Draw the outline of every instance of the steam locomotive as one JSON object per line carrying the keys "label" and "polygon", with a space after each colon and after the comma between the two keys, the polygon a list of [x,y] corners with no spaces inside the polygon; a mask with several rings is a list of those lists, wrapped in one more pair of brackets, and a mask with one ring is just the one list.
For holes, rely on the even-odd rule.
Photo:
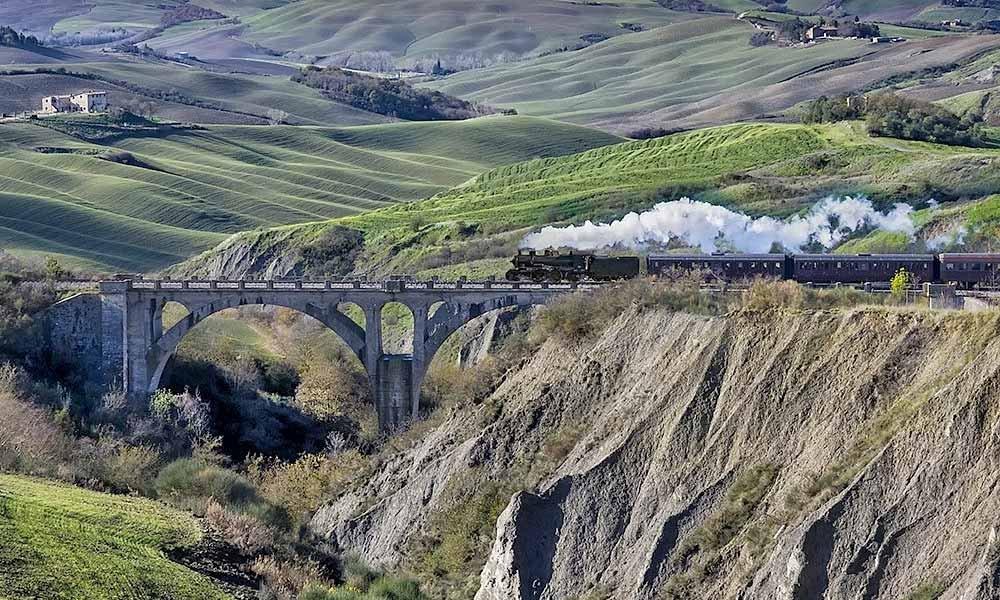
{"label": "steam locomotive", "polygon": [[612,281],[637,278],[644,273],[654,277],[666,277],[679,273],[700,273],[709,281],[736,282],[759,278],[781,279],[816,285],[886,283],[901,270],[906,270],[915,282],[955,284],[964,289],[1000,287],[1000,254],[870,254],[848,255],[814,254],[740,254],[629,256],[605,256],[592,253],[524,250],[512,258],[513,268],[506,273],[506,280],[543,282]]}

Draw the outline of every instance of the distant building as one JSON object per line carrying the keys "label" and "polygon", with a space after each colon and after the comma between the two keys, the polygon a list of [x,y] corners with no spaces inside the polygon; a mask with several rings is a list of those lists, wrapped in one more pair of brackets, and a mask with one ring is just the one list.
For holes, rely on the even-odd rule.
{"label": "distant building", "polygon": [[42,98],[42,108],[40,112],[50,114],[68,112],[72,112],[74,108],[72,101],[72,96],[66,95],[61,96],[50,96]]}
{"label": "distant building", "polygon": [[863,112],[867,109],[868,99],[865,95],[858,95],[856,96],[848,96],[846,100],[849,109]]}
{"label": "distant building", "polygon": [[819,39],[830,39],[839,37],[838,29],[837,27],[817,25],[809,28],[805,35],[807,40],[813,41]]}
{"label": "distant building", "polygon": [[91,113],[99,113],[108,111],[108,101],[106,92],[89,91],[74,95],[62,95],[43,97],[41,112],[47,114],[76,112]]}

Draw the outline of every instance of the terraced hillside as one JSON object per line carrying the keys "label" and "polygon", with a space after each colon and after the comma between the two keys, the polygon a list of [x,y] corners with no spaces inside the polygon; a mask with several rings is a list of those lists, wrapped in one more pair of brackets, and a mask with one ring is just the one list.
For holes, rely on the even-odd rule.
{"label": "terraced hillside", "polygon": [[[817,126],[766,124],[745,124],[696,131],[649,141],[620,144],[561,158],[537,160],[495,169],[465,185],[423,201],[336,220],[332,223],[364,231],[366,259],[358,262],[364,271],[409,272],[425,275],[495,275],[505,270],[505,259],[527,233],[549,223],[601,222],[687,195],[752,215],[790,216],[829,194],[865,194],[881,206],[904,201],[923,209],[931,199],[955,202],[943,210],[927,210],[917,213],[923,238],[963,225],[970,227],[969,244],[995,236],[1000,224],[1000,199],[991,196],[1000,185],[1000,152],[867,137],[861,124]],[[177,274],[220,275],[231,261],[225,258],[249,251],[251,256],[289,254],[312,243],[331,224],[311,224],[237,235],[211,251],[172,271]],[[897,238],[868,240],[869,250],[918,248],[921,242]],[[304,266],[284,263],[290,271]]]}
{"label": "terraced hillside", "polygon": [[490,118],[456,123],[399,124],[356,128],[263,127],[222,126],[159,131],[140,138],[134,131],[126,137],[97,144],[70,135],[91,135],[79,120],[44,122],[57,129],[24,123],[0,125],[0,247],[22,253],[55,254],[67,262],[107,270],[150,270],[169,265],[221,242],[226,234],[249,229],[333,218],[426,197],[471,179],[487,169],[535,157],[560,155],[621,141],[612,135],[532,118]]}
{"label": "terraced hillside", "polygon": [[752,26],[728,17],[712,17],[676,24],[603,42],[577,52],[548,56],[523,63],[461,73],[431,85],[453,95],[477,101],[516,108],[519,112],[624,131],[649,125],[673,128],[686,128],[744,120],[777,113],[816,96],[858,91],[899,74],[960,62],[992,48],[1000,47],[1000,36],[948,36],[918,39],[899,44],[874,45],[862,40],[844,40],[797,48],[749,47]]}
{"label": "terraced hillside", "polygon": [[101,597],[110,600],[131,600],[141,598],[168,598],[180,600],[224,599],[228,597],[207,579],[168,559],[163,552],[188,548],[201,541],[201,529],[192,517],[149,500],[95,493],[78,488],[18,476],[0,475],[0,577],[0,598],[62,598],[70,600]]}

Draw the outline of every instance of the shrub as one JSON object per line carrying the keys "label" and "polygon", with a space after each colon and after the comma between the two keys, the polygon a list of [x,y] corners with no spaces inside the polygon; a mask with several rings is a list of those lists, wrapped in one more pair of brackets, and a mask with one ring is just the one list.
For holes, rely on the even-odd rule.
{"label": "shrub", "polygon": [[286,559],[273,556],[263,556],[257,558],[250,567],[251,571],[260,577],[262,589],[267,591],[279,600],[293,600],[308,586],[309,592],[313,598],[322,585],[331,588],[325,578],[325,573],[319,564],[313,560],[298,558]]}
{"label": "shrub", "polygon": [[205,517],[208,524],[221,533],[224,539],[238,550],[242,555],[250,557],[258,555],[274,547],[277,535],[275,530],[251,514],[241,513],[227,509],[213,499],[208,501],[206,508]]}
{"label": "shrub", "polygon": [[321,419],[329,419],[339,416],[344,416],[359,422],[365,419],[364,413],[368,410],[369,386],[367,378],[361,370],[353,367],[345,360],[323,361],[314,359],[305,365],[300,376],[301,381],[295,393],[295,402],[303,410]]}
{"label": "shrub", "polygon": [[24,373],[11,365],[0,364],[0,470],[50,476],[55,476],[66,472],[74,454],[74,442],[54,422],[52,413],[32,404],[22,389],[25,379]]}
{"label": "shrub", "polygon": [[88,474],[112,489],[120,492],[149,494],[151,490],[151,484],[161,463],[161,456],[155,448],[141,445],[131,445],[110,435],[106,435],[101,437],[93,448],[93,452],[90,456]]}
{"label": "shrub", "polygon": [[367,597],[372,599],[387,600],[426,600],[427,598],[421,591],[418,583],[409,579],[383,578],[374,583],[369,589]]}
{"label": "shrub", "polygon": [[760,31],[756,31],[751,35],[749,43],[751,47],[761,47],[769,45],[774,39],[772,32]]}
{"label": "shrub", "polygon": [[335,456],[310,454],[290,463],[275,462],[267,465],[260,457],[248,462],[248,474],[258,485],[261,493],[267,500],[283,509],[294,519],[304,520],[326,500],[335,495],[362,470],[366,463],[364,457],[356,451],[348,451]]}
{"label": "shrub", "polygon": [[330,226],[317,239],[300,249],[301,260],[305,274],[309,276],[324,277],[344,277],[354,271],[356,261],[363,248],[364,242],[364,237],[361,231],[339,226]]}
{"label": "shrub", "polygon": [[681,276],[672,281],[661,281],[655,283],[651,280],[641,279],[603,287],[599,290],[565,296],[546,306],[541,311],[533,334],[546,338],[553,336],[570,341],[578,341],[600,333],[615,319],[630,309],[641,310],[654,307],[662,307],[679,311],[687,311],[699,314],[718,314],[724,307],[724,303],[717,297],[700,291],[701,280],[694,276]]}
{"label": "shrub", "polygon": [[417,571],[449,591],[448,597],[462,597],[461,588],[469,588],[470,596],[474,594],[479,581],[477,576],[485,562],[490,547],[494,540],[496,520],[510,500],[513,490],[510,486],[495,482],[482,485],[472,497],[456,499],[450,507],[432,514],[423,535],[416,537],[411,543],[410,552]]}
{"label": "shrub", "polygon": [[203,515],[210,500],[214,500],[228,506],[253,504],[260,501],[255,488],[247,479],[232,471],[194,459],[187,458],[174,461],[162,469],[153,484],[153,489],[158,497],[171,503]]}
{"label": "shrub", "polygon": [[758,279],[753,281],[750,287],[742,296],[742,308],[749,310],[760,311],[778,309],[822,309],[839,308],[880,303],[877,299],[871,295],[850,287],[844,287],[822,290],[808,288],[794,281],[781,281]]}

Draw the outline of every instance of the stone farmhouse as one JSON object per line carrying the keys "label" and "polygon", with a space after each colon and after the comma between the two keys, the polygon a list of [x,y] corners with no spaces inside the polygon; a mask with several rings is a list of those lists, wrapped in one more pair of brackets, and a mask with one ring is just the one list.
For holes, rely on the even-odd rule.
{"label": "stone farmhouse", "polygon": [[89,91],[73,95],[67,95],[49,96],[42,99],[41,113],[49,114],[75,112],[92,113],[99,113],[108,111],[108,101],[106,92],[96,91]]}

